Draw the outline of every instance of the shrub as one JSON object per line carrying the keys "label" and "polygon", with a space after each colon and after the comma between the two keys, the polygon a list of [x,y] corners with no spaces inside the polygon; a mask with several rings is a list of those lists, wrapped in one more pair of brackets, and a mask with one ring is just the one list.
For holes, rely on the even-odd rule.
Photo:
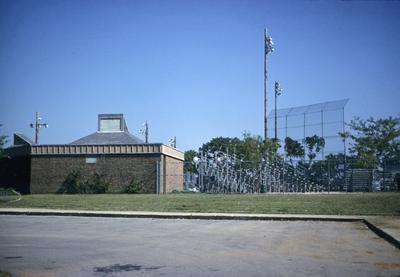
{"label": "shrub", "polygon": [[81,193],[81,192],[84,187],[84,179],[80,170],[75,170],[70,173],[67,176],[59,190],[58,189],[57,193],[68,194],[74,194]]}
{"label": "shrub", "polygon": [[68,174],[65,180],[60,188],[56,193],[71,194],[92,194],[107,193],[110,183],[106,181],[102,175],[95,173],[86,178],[83,175],[80,170],[75,170]]}
{"label": "shrub", "polygon": [[93,194],[105,193],[107,192],[110,185],[110,183],[106,181],[104,177],[103,176],[98,174],[99,173],[94,173],[94,174],[90,176],[86,183],[86,187],[87,187],[89,191],[88,193],[95,193]]}
{"label": "shrub", "polygon": [[131,182],[125,187],[124,192],[127,193],[137,193],[141,192],[141,191],[143,187],[143,183],[138,180],[134,178],[132,178]]}

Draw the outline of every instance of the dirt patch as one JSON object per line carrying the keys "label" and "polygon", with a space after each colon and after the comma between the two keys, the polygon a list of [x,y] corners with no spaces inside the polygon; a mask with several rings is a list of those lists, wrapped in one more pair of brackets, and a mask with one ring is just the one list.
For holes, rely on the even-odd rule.
{"label": "dirt patch", "polygon": [[26,273],[19,276],[20,277],[58,277],[54,275],[50,275],[36,274],[32,274]]}
{"label": "dirt patch", "polygon": [[116,264],[104,267],[96,267],[92,270],[96,273],[102,273],[107,274],[123,272],[138,271],[144,270],[145,271],[157,270],[164,267],[165,266],[155,266],[147,267],[140,265],[127,264],[123,265],[117,264]]}
{"label": "dirt patch", "polygon": [[400,269],[400,263],[390,263],[380,262],[376,262],[378,263],[374,263],[374,265],[382,269]]}

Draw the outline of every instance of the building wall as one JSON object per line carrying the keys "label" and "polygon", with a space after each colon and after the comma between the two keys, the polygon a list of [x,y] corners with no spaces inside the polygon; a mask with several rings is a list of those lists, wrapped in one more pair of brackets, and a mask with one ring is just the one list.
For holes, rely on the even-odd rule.
{"label": "building wall", "polygon": [[[53,193],[58,191],[68,174],[75,170],[80,170],[86,176],[96,172],[104,176],[107,181],[111,182],[110,191],[117,192],[122,191],[131,181],[133,177],[143,183],[143,187],[142,192],[156,193],[156,164],[160,159],[160,155],[154,154],[150,155],[99,155],[95,156],[79,155],[33,155],[31,158],[31,180],[30,189],[31,193]],[[92,158],[96,157],[96,163],[87,163],[85,159],[89,157]]]}
{"label": "building wall", "polygon": [[5,157],[0,159],[0,187],[5,188],[12,188],[21,193],[26,194],[30,193],[30,158],[29,155],[25,156]]}
{"label": "building wall", "polygon": [[165,166],[166,192],[178,191],[182,191],[183,189],[183,161],[168,156],[164,156]]}

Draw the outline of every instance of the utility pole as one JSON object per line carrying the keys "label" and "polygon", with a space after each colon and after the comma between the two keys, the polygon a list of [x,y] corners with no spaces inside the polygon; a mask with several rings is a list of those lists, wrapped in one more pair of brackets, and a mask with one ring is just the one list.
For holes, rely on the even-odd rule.
{"label": "utility pole", "polygon": [[145,136],[145,142],[147,145],[148,141],[148,124],[147,119],[144,124],[143,122],[143,128],[139,130],[140,135],[141,134],[144,134]]}
{"label": "utility pole", "polygon": [[171,147],[176,148],[176,137],[175,135],[173,139],[169,139],[170,145]]}
{"label": "utility pole", "polygon": [[147,119],[145,122],[145,143],[148,143],[149,130],[148,125]]}
{"label": "utility pole", "polygon": [[273,46],[274,44],[271,37],[267,34],[267,30],[265,27],[264,32],[264,141],[268,140],[267,139],[268,120],[267,118],[268,98],[268,88],[267,69],[268,65],[267,54],[274,51],[274,47]]}
{"label": "utility pole", "polygon": [[34,125],[32,122],[30,125],[30,127],[35,129],[35,144],[38,144],[39,140],[39,131],[41,127],[49,128],[47,123],[40,123],[40,122],[42,119],[39,112],[36,112],[35,121]]}

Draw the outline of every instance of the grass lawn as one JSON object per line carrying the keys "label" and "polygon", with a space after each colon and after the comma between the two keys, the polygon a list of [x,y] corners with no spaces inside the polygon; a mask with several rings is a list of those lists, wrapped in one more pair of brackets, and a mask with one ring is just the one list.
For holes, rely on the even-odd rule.
{"label": "grass lawn", "polygon": [[289,214],[362,215],[400,215],[400,193],[365,193],[321,194],[224,194],[178,193],[165,195],[143,194],[109,194],[87,195],[58,195],[54,194],[38,195],[24,195],[20,201],[14,202],[0,202],[0,208],[9,207],[34,208],[63,209],[98,210],[123,211],[148,211],[171,212],[209,212],[232,213],[266,213]]}

